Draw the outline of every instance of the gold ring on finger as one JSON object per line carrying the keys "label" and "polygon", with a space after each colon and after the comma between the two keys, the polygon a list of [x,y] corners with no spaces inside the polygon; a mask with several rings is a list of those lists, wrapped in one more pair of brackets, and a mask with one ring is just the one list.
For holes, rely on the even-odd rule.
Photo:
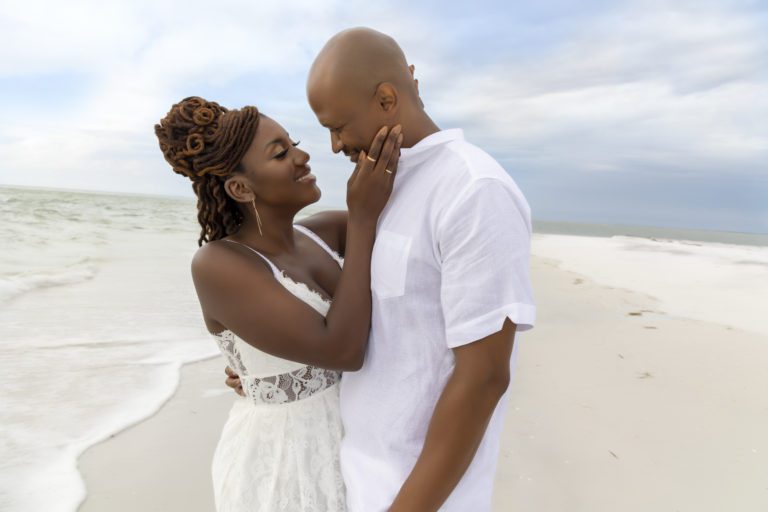
{"label": "gold ring on finger", "polygon": [[366,155],[366,158],[370,161],[375,163],[377,160],[373,158],[369,155]]}

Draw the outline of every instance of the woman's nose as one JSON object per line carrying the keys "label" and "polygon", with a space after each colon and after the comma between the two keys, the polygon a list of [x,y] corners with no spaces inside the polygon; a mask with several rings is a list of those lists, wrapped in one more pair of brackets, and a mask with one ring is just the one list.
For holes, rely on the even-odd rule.
{"label": "woman's nose", "polygon": [[304,165],[309,162],[310,158],[310,156],[307,152],[300,149],[298,151],[299,156],[297,162],[298,165]]}

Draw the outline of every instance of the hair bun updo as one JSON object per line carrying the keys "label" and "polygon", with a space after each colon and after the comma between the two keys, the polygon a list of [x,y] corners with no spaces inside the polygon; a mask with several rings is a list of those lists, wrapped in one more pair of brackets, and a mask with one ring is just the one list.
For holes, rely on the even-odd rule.
{"label": "hair bun updo", "polygon": [[239,169],[240,163],[255,135],[259,120],[259,110],[250,105],[238,110],[231,110],[200,97],[193,96],[173,105],[169,112],[154,128],[163,156],[175,172],[190,179],[198,199],[198,219],[202,227],[199,243],[220,239],[236,231],[242,221],[242,215],[235,201],[227,195],[223,187],[224,181]]}
{"label": "hair bun updo", "polygon": [[259,113],[256,107],[245,107],[240,110],[229,110],[215,102],[211,102],[199,97],[188,97],[173,106],[166,116],[155,127],[155,132],[165,159],[176,173],[181,174],[193,180],[204,176],[210,173],[219,176],[229,175],[238,165],[253,138],[259,119]]}

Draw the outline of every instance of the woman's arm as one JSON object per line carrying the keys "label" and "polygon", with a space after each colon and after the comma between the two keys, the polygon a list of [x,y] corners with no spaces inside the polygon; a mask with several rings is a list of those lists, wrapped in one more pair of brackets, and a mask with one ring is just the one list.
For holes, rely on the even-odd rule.
{"label": "woman's arm", "polygon": [[[285,289],[271,274],[264,265],[255,266],[252,258],[246,258],[243,253],[225,243],[213,243],[199,249],[192,261],[192,275],[205,316],[215,320],[255,347],[275,356],[329,369],[354,370],[361,368],[367,341],[371,315],[370,262],[378,216],[388,200],[397,166],[400,141],[399,130],[394,128],[388,138],[385,130],[379,133],[370,151],[378,154],[374,164],[361,153],[358,166],[348,184],[349,220],[345,244],[346,254],[344,267],[328,314],[324,317]],[[392,174],[384,172],[388,167]]]}
{"label": "woman's arm", "polygon": [[345,210],[331,210],[318,213],[296,222],[312,231],[322,238],[329,246],[341,256],[344,257],[346,246],[346,236],[348,220],[348,212]]}
{"label": "woman's arm", "polygon": [[192,263],[192,276],[202,307],[206,314],[253,346],[278,357],[330,369],[355,370],[361,366],[370,322],[370,260],[375,231],[375,222],[359,222],[349,228],[349,250],[332,305],[326,317],[289,292],[254,255],[223,243],[207,245],[196,253]]}

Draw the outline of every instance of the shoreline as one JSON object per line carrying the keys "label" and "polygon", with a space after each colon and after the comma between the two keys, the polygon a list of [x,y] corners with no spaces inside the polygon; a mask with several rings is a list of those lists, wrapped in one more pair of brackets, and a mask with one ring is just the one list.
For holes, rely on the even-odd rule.
{"label": "shoreline", "polygon": [[679,318],[708,322],[768,337],[768,328],[763,320],[762,308],[759,301],[754,299],[762,289],[768,289],[768,247],[731,244],[716,242],[697,242],[638,237],[617,236],[606,238],[577,235],[534,235],[532,253],[534,257],[551,260],[558,269],[575,273],[604,287],[643,295],[657,302],[656,308]]}
{"label": "shoreline", "polygon": [[[762,372],[768,362],[768,337],[697,320],[669,315],[658,309],[658,302],[642,293],[603,286],[582,275],[560,268],[554,259],[533,256],[532,271],[540,313],[536,328],[517,339],[520,346],[503,433],[494,494],[494,512],[519,508],[554,512],[565,510],[589,512],[676,509],[715,512],[727,508],[747,511],[768,509],[768,490],[764,485],[768,463],[768,443],[758,426],[768,424],[768,411],[757,408]],[[223,383],[224,361],[218,357],[182,366],[177,391],[156,414],[82,453],[77,466],[86,484],[87,496],[79,512],[145,510],[199,512],[213,510],[209,463],[234,395]]]}
{"label": "shoreline", "polygon": [[[234,397],[227,401],[230,390],[224,386],[224,368],[226,364],[219,354],[199,361],[182,364],[179,373],[178,383],[174,392],[155,413],[113,434],[83,451],[77,459],[77,469],[85,485],[85,494],[76,511],[131,510],[192,510],[203,505],[199,510],[213,510],[213,502],[209,490],[198,485],[189,488],[189,475],[180,474],[191,470],[193,480],[209,483],[210,459]],[[156,495],[142,507],[134,507],[130,502],[142,494],[141,490],[159,483],[175,498],[171,503]],[[168,461],[176,465],[175,471],[168,471]],[[206,417],[206,421],[195,421],[198,415]],[[202,447],[200,439],[210,441]]]}

